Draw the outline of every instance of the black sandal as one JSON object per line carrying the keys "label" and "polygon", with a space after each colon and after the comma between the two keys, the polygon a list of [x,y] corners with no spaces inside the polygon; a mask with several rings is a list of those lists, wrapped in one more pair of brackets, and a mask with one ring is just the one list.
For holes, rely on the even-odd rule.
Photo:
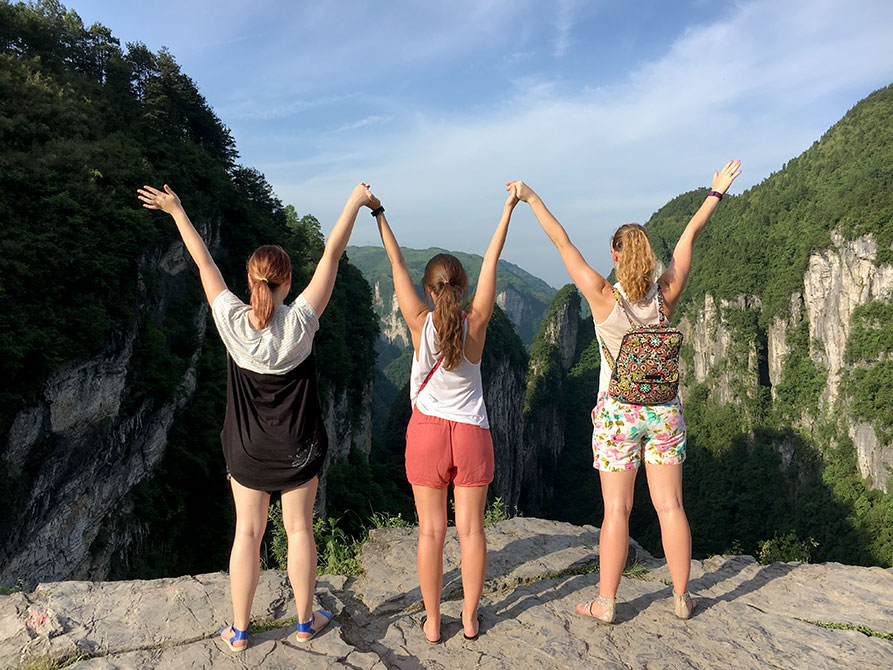
{"label": "black sandal", "polygon": [[[474,634],[476,635],[470,636],[464,633],[464,623],[463,626],[463,637],[467,640],[472,641],[478,639],[482,622],[482,617],[479,611],[477,615],[478,628],[478,632]],[[460,620],[464,618],[464,610],[460,615]]]}
{"label": "black sandal", "polygon": [[442,636],[439,636],[436,640],[432,640],[428,639],[427,635],[424,629],[425,624],[427,621],[427,616],[425,616],[422,621],[420,627],[424,636],[426,641],[430,644],[438,644],[441,642]]}

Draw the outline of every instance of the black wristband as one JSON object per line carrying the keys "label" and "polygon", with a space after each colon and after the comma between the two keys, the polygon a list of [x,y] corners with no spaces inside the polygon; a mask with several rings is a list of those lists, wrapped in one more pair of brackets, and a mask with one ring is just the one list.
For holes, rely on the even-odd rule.
{"label": "black wristband", "polygon": [[379,207],[371,211],[371,215],[374,219],[377,215],[385,212],[385,208],[383,206],[379,206]]}
{"label": "black wristband", "polygon": [[714,196],[718,198],[720,200],[722,199],[723,195],[722,193],[715,190],[710,190],[707,195],[707,197]]}

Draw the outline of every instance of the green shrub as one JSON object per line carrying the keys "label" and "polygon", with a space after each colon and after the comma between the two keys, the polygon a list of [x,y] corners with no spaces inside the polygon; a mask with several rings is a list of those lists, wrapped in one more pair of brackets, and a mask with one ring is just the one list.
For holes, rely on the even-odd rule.
{"label": "green shrub", "polygon": [[760,542],[759,562],[764,565],[776,562],[797,562],[810,563],[812,549],[818,547],[818,543],[811,537],[802,540],[794,531],[790,531],[783,535],[775,534],[772,539]]}

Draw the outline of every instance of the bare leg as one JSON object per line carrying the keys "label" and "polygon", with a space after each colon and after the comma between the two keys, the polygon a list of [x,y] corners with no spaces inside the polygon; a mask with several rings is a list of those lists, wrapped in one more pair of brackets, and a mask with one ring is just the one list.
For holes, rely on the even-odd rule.
{"label": "bare leg", "polygon": [[477,610],[483,587],[487,564],[487,550],[483,522],[484,512],[488,485],[473,487],[454,487],[456,525],[461,547],[461,570],[464,600],[463,605],[463,624],[465,635],[473,636],[478,634]]}
{"label": "bare leg", "polygon": [[436,488],[412,485],[419,522],[419,535],[417,553],[417,566],[421,590],[427,617],[425,635],[431,642],[440,639],[440,601],[443,578],[443,547],[447,524],[446,510],[447,488]]}
{"label": "bare leg", "polygon": [[[249,627],[251,607],[259,578],[260,566],[259,548],[266,528],[269,493],[244,487],[231,477],[231,486],[236,509],[236,528],[230,560],[230,579],[233,610],[233,625],[242,631]],[[220,635],[228,640],[232,635],[228,628]],[[235,642],[234,646],[243,646],[247,644],[247,640]]]}
{"label": "bare leg", "polygon": [[691,538],[690,529],[682,502],[682,465],[659,465],[646,463],[646,472],[651,498],[658,515],[661,529],[662,543],[675,593],[682,594],[687,593],[691,562]]}
{"label": "bare leg", "polygon": [[[611,599],[616,598],[616,593],[627,559],[629,543],[629,518],[633,504],[634,488],[637,469],[614,472],[599,471],[604,505],[604,516],[600,531],[599,550],[599,596]],[[597,615],[603,606],[596,602],[592,607],[592,611]]]}
{"label": "bare leg", "polygon": [[[319,479],[315,477],[309,482],[281,494],[283,521],[288,540],[287,568],[290,581],[294,592],[299,622],[307,622],[314,616],[312,608],[316,576],[317,556],[313,530],[313,510]],[[313,628],[318,629],[323,621],[314,621]]]}

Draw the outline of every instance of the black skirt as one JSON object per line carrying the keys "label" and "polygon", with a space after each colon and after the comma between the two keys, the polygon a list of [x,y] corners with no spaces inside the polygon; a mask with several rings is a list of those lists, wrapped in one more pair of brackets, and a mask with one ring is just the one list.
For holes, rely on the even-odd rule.
{"label": "black skirt", "polygon": [[241,368],[228,356],[227,408],[221,439],[224,455],[229,473],[239,484],[252,489],[267,491],[286,491],[306,483],[321,471],[327,451],[328,441],[318,396],[315,359],[312,354],[293,370],[281,375],[255,373]]}

